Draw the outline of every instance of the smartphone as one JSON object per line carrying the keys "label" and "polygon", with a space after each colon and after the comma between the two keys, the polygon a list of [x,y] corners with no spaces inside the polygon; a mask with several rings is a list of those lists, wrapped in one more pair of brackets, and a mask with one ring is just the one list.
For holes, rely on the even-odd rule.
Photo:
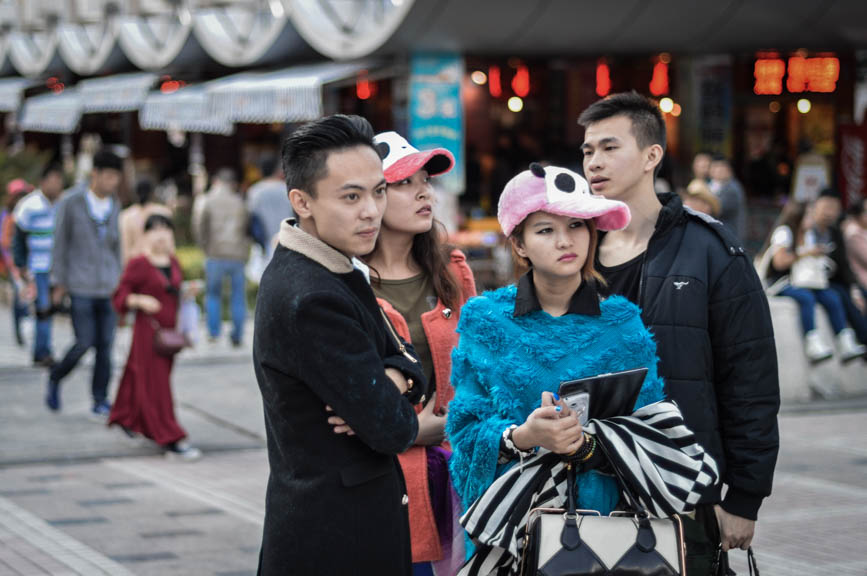
{"label": "smartphone", "polygon": [[586,425],[589,418],[590,409],[589,405],[590,399],[590,394],[587,392],[580,392],[562,397],[567,406],[576,413],[582,426]]}

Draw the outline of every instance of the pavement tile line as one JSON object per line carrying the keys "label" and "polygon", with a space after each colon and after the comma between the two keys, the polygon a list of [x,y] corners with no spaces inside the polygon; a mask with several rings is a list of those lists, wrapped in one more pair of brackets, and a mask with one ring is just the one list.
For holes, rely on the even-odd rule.
{"label": "pavement tile line", "polygon": [[[133,476],[146,480],[182,495],[223,511],[235,517],[262,527],[264,523],[264,512],[263,505],[257,505],[216,488],[210,487],[200,477],[193,481],[160,469],[151,464],[120,460],[105,460],[105,465]],[[180,466],[194,466],[197,464],[175,463]]]}
{"label": "pavement tile line", "polygon": [[123,566],[63,532],[53,527],[46,522],[5,498],[0,497],[0,525],[40,551],[73,570],[75,574],[83,576],[136,576]]}

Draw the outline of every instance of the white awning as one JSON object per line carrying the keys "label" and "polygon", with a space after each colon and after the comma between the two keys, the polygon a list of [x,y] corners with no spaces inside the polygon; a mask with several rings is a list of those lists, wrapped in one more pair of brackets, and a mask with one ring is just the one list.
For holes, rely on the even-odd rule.
{"label": "white awning", "polygon": [[27,78],[17,77],[9,77],[7,78],[0,78],[0,112],[10,112],[17,111],[20,107],[25,89],[34,84],[33,80]]}
{"label": "white awning", "polygon": [[83,80],[78,84],[85,113],[124,112],[138,110],[144,102],[157,79],[156,74],[146,73],[130,73]]}
{"label": "white awning", "polygon": [[231,122],[263,124],[308,121],[323,116],[322,85],[352,77],[361,70],[369,68],[370,63],[349,63],[327,62],[316,64],[298,66],[274,72],[260,73],[242,73],[209,82],[207,88],[212,114]]}
{"label": "white awning", "polygon": [[170,94],[163,94],[159,92],[153,92],[149,94],[139,112],[139,123],[142,129],[149,130],[178,130],[188,132],[210,133],[228,135],[232,133],[234,129],[233,124],[210,114],[208,98],[204,86],[189,86]]}
{"label": "white awning", "polygon": [[20,130],[29,131],[69,134],[75,132],[81,117],[83,109],[81,95],[74,89],[68,89],[59,94],[50,93],[26,99],[19,122]]}

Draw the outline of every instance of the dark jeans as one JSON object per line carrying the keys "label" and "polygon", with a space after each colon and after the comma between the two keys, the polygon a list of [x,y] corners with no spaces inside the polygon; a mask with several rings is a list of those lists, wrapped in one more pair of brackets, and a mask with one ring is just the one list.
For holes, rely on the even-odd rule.
{"label": "dark jeans", "polygon": [[867,344],[867,318],[855,305],[851,297],[850,291],[842,285],[831,281],[829,288],[838,294],[843,305],[849,324],[855,332],[859,341],[863,344]]}
{"label": "dark jeans", "polygon": [[846,326],[846,320],[845,309],[837,292],[831,289],[818,290],[796,287],[789,285],[782,289],[779,294],[792,298],[798,303],[804,333],[812,331],[815,327],[815,308],[817,301],[824,307],[828,315],[829,321],[835,334],[843,330]]}
{"label": "dark jeans", "polygon": [[106,400],[111,372],[111,355],[116,319],[110,298],[92,297],[71,295],[71,307],[70,311],[75,337],[75,342],[62,359],[51,371],[50,378],[58,383],[73,370],[87,351],[93,346],[96,351],[96,356],[92,379],[92,396],[95,404]]}
{"label": "dark jeans", "polygon": [[231,340],[236,343],[241,342],[246,312],[245,288],[246,282],[244,269],[245,265],[243,261],[215,259],[211,258],[206,260],[205,268],[206,282],[206,296],[205,300],[208,330],[211,338],[218,338],[222,323],[222,292],[224,278],[229,277],[231,281],[230,309],[233,325]]}
{"label": "dark jeans", "polygon": [[686,547],[686,573],[690,576],[706,576],[710,575],[712,564],[720,542],[719,530],[713,505],[709,504],[699,504],[696,510],[694,519],[684,515],[680,515],[683,525]]}
{"label": "dark jeans", "polygon": [[50,314],[51,308],[51,290],[49,273],[45,272],[43,273],[35,273],[34,276],[37,292],[35,305],[37,310],[35,332],[33,360],[38,361],[51,356],[52,353],[51,346],[52,319]]}
{"label": "dark jeans", "polygon": [[21,332],[22,323],[23,319],[29,315],[29,309],[27,304],[21,300],[21,296],[18,285],[14,280],[10,280],[13,291],[13,304],[12,309],[13,313],[12,317],[13,323],[13,330],[16,340],[19,344],[23,342],[23,336]]}

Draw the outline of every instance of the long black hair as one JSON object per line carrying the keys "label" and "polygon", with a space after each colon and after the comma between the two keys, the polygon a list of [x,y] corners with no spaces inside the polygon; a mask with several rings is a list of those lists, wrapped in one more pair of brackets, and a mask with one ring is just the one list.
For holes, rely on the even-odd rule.
{"label": "long black hair", "polygon": [[[436,295],[445,306],[454,309],[459,307],[462,296],[462,290],[449,265],[452,252],[455,248],[443,241],[447,236],[447,231],[442,223],[434,218],[432,226],[428,231],[417,234],[413,237],[410,253],[413,259],[421,268],[424,274],[430,278]],[[380,280],[378,271],[372,266],[371,282],[376,283]],[[379,248],[378,240],[375,249],[364,258],[368,261]]]}

